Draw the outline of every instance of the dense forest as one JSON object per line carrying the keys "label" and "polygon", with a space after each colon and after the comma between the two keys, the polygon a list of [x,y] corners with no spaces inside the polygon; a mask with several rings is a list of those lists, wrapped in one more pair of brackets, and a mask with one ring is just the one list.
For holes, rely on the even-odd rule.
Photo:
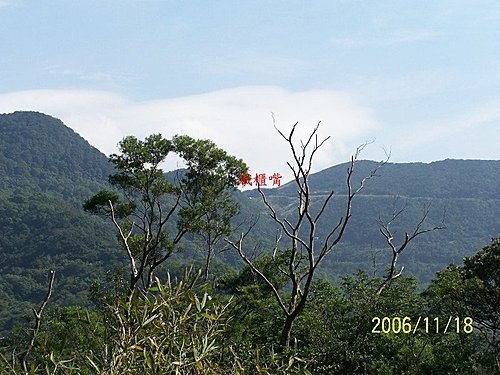
{"label": "dense forest", "polygon": [[[249,167],[209,141],[180,136],[167,139],[155,134],[141,141],[132,136],[120,142],[120,152],[107,158],[59,120],[33,111],[0,115],[0,255],[0,372],[9,373],[116,374],[120,373],[195,374],[351,374],[490,374],[499,372],[500,248],[500,161],[447,160],[438,162],[402,164],[356,160],[312,174],[304,161],[313,155],[306,152],[296,160],[296,180],[275,189],[240,191],[236,189]],[[186,170],[164,173],[160,166],[168,153],[175,153],[186,161]]]}

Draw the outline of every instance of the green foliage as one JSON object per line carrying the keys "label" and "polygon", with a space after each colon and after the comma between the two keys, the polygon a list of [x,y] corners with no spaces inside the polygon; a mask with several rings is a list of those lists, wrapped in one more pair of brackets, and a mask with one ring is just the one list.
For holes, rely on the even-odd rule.
{"label": "green foliage", "polygon": [[57,269],[57,292],[53,302],[60,305],[88,304],[86,296],[89,282],[105,272],[106,268],[113,268],[120,265],[116,244],[109,228],[100,219],[88,217],[81,209],[81,202],[94,191],[106,187],[106,177],[112,170],[104,155],[57,119],[36,112],[18,112],[8,115],[0,115],[0,225],[2,232],[0,239],[0,328],[0,337],[7,336],[8,331],[23,322],[26,317],[31,317],[30,306],[41,299],[46,289],[46,269]]}
{"label": "green foliage", "polygon": [[[404,276],[397,279],[378,297],[376,291],[381,281],[361,272],[345,277],[341,287],[336,287],[325,281],[317,281],[312,286],[310,302],[296,322],[292,335],[292,348],[288,352],[276,351],[273,343],[279,335],[280,317],[278,307],[263,283],[246,268],[221,280],[222,295],[197,281],[199,276],[187,271],[179,281],[161,282],[157,279],[153,288],[134,297],[129,316],[121,298],[106,298],[101,310],[93,311],[78,307],[54,310],[48,314],[32,355],[33,373],[47,371],[65,374],[173,373],[186,374],[402,374],[492,374],[496,371],[492,346],[476,324],[481,324],[481,315],[477,315],[473,334],[451,330],[446,334],[421,329],[410,333],[373,333],[374,317],[400,318],[407,317],[414,325],[419,317],[440,317],[441,321],[474,311],[470,305],[473,301],[468,292],[482,293],[477,284],[465,285],[482,259],[495,259],[498,248],[496,242],[468,260],[463,267],[452,267],[443,271],[425,293],[419,294],[415,280]],[[280,285],[280,278],[269,259],[263,258],[257,261],[265,270],[267,276]],[[16,373],[16,362],[8,361],[10,349],[3,352],[4,362],[0,361],[0,373]],[[15,347],[22,348],[22,335],[16,342]],[[483,272],[479,272],[485,280],[494,280]],[[476,302],[480,304],[485,300],[478,298]],[[497,268],[491,267],[494,276]]]}
{"label": "green foliage", "polygon": [[[474,338],[479,344],[463,338],[455,353],[465,350],[474,344],[481,347],[482,355],[477,361],[485,373],[492,370],[500,371],[500,342],[498,338],[500,333],[500,239],[497,238],[472,257],[465,258],[463,267],[451,266],[438,273],[436,280],[429,286],[425,293],[433,308],[432,312],[443,316],[470,317],[474,322],[474,336],[481,335],[483,339]],[[467,341],[467,345],[463,345],[463,341]]]}
{"label": "green foliage", "polygon": [[[455,328],[443,335],[444,325],[450,316],[463,318],[469,315],[472,309],[466,306],[473,301],[472,293],[468,300],[455,292],[465,292],[463,280],[481,259],[486,259],[489,265],[495,258],[497,247],[497,242],[465,261],[467,272],[462,273],[443,271],[436,282],[424,293],[420,295],[415,279],[403,276],[394,281],[380,296],[375,295],[381,280],[360,272],[344,278],[341,289],[325,281],[318,281],[313,284],[309,304],[297,320],[292,333],[292,348],[307,370],[319,374],[445,374],[450,373],[473,374],[491,374],[499,371],[495,366],[494,348],[488,338],[496,337],[497,333],[485,336],[478,330],[468,334],[462,331],[458,334]],[[237,343],[253,344],[270,351],[279,334],[278,327],[282,324],[278,308],[265,284],[245,267],[240,273],[222,280],[222,285],[234,298],[233,314],[241,318],[231,323],[230,336]],[[426,331],[423,323],[417,331],[409,333],[373,333],[374,317],[401,320],[405,318],[414,326],[418,319],[430,318],[431,324],[437,316],[441,323],[441,332],[435,332],[432,327]],[[482,306],[478,311],[488,311],[488,307],[480,305],[488,300],[492,309],[499,306],[493,297],[498,293],[498,286],[492,282],[493,277],[481,273],[495,288],[487,291],[484,300],[478,293],[477,284],[471,284],[475,289],[476,304]],[[256,262],[261,266],[267,265],[266,277],[276,277],[277,273],[269,259],[262,258]],[[489,269],[496,275],[497,266],[493,263]],[[481,315],[477,315],[475,326],[480,323]],[[457,266],[449,270],[460,270]]]}
{"label": "green foliage", "polygon": [[[314,283],[310,301],[293,327],[291,351],[278,351],[274,346],[283,320],[268,287],[246,267],[229,276],[227,264],[238,265],[230,251],[222,254],[224,278],[214,280],[219,289],[212,290],[207,284],[200,284],[193,275],[178,273],[180,281],[156,282],[148,293],[135,293],[129,311],[123,295],[127,288],[124,272],[112,271],[124,265],[116,254],[111,227],[98,218],[82,214],[81,202],[94,192],[102,190],[87,202],[85,209],[110,215],[109,200],[114,205],[116,217],[125,232],[131,229],[142,203],[152,198],[165,207],[173,207],[179,197],[179,206],[159,239],[167,254],[178,230],[192,231],[182,244],[187,251],[168,262],[171,270],[182,269],[187,262],[201,262],[195,255],[201,248],[194,239],[203,233],[228,233],[231,224],[262,216],[249,237],[258,250],[270,245],[275,232],[253,192],[233,191],[245,164],[221,151],[213,143],[179,136],[167,141],[157,134],[141,141],[131,136],[122,142],[123,153],[111,157],[118,168],[114,171],[104,156],[55,119],[34,112],[0,116],[0,256],[0,325],[9,329],[17,325],[32,327],[30,309],[42,299],[46,290],[46,269],[58,269],[53,298],[44,314],[41,330],[31,354],[31,373],[84,374],[152,373],[313,374],[488,374],[499,373],[498,354],[500,245],[498,238],[475,255],[466,258],[462,266],[453,266],[441,271],[422,295],[413,279],[402,276],[377,298],[374,292],[381,281],[362,273],[353,274],[335,286],[324,280]],[[368,271],[376,254],[375,268],[383,269],[387,264],[376,229],[371,223],[391,207],[394,194],[406,195],[408,214],[395,229],[399,234],[421,214],[423,205],[434,204],[428,219],[440,222],[445,205],[448,230],[419,241],[400,260],[405,270],[429,280],[438,268],[472,254],[478,243],[498,234],[498,161],[446,161],[432,164],[387,165],[379,179],[372,180],[353,208],[352,225],[334,258],[321,269],[323,277],[333,279],[333,274],[344,275],[362,266]],[[473,333],[373,334],[374,317],[410,317],[413,323],[420,317],[471,317],[474,321]],[[17,355],[26,347],[28,329],[0,332],[0,374],[20,374]],[[314,194],[321,195],[333,186],[342,195],[342,186],[334,185],[345,172],[345,166],[339,166],[310,177]],[[297,208],[290,200],[287,185],[267,193],[270,200],[285,217]],[[177,153],[185,159],[188,170],[164,176],[159,163],[168,153]],[[285,297],[289,290],[282,276],[267,257],[256,262]],[[144,242],[140,236],[130,240],[131,253],[139,257]],[[327,221],[335,221],[342,197],[333,198]],[[370,162],[359,162],[360,177],[370,168]],[[154,222],[158,209],[143,219]],[[106,181],[107,174],[114,173],[111,180],[117,193]],[[240,209],[241,216],[230,219]]]}
{"label": "green foliage", "polygon": [[86,297],[89,283],[104,274],[106,269],[117,267],[120,263],[111,232],[96,219],[84,215],[70,205],[48,194],[34,193],[0,197],[0,225],[4,235],[0,237],[0,289],[4,296],[1,300],[6,304],[3,308],[0,302],[0,337],[13,327],[20,324],[24,316],[31,316],[30,303],[38,303],[46,291],[46,269],[57,269],[55,302],[61,305],[88,304]]}
{"label": "green foliage", "polygon": [[82,198],[101,186],[112,169],[106,161],[106,157],[58,119],[35,112],[17,112],[10,114],[0,114],[0,182],[0,192],[47,192],[70,203],[75,207],[79,207]]}
{"label": "green foliage", "polygon": [[223,150],[219,148],[212,142],[208,140],[196,140],[188,136],[175,136],[172,141],[174,147],[177,153],[186,161],[187,171],[185,181],[193,193],[201,191],[204,187],[213,185],[216,188],[216,192],[222,190],[227,187],[234,187],[239,185],[241,174],[247,172],[248,168],[241,160],[229,155]]}
{"label": "green foliage", "polygon": [[117,192],[105,190],[102,190],[96,194],[91,198],[85,202],[83,206],[84,210],[94,213],[98,213],[102,211],[109,213],[109,202],[115,205],[119,201],[119,196]]}
{"label": "green foliage", "polygon": [[272,348],[262,348],[258,346],[253,346],[247,343],[243,343],[235,347],[230,348],[233,364],[233,366],[227,368],[224,373],[230,374],[247,375],[259,374],[260,375],[309,375],[313,374],[308,369],[308,361],[303,359],[301,355],[294,353],[279,353]]}
{"label": "green foliage", "polygon": [[[270,287],[256,274],[247,265],[237,273],[227,274],[218,280],[218,286],[220,290],[234,297],[234,302],[231,310],[233,315],[239,317],[231,326],[231,335],[234,341],[246,341],[266,349],[270,350],[278,339],[283,319],[276,301],[272,294]],[[285,285],[286,278],[281,273],[269,256],[264,256],[253,262],[269,280],[281,290]],[[286,252],[278,260],[278,265],[286,260]]]}
{"label": "green foliage", "polygon": [[215,362],[221,351],[223,336],[228,319],[227,312],[229,304],[222,304],[214,299],[206,292],[199,294],[193,288],[197,278],[187,271],[181,281],[174,283],[169,280],[164,285],[157,279],[151,294],[139,296],[134,302],[129,316],[123,315],[123,309],[115,305],[113,313],[116,319],[113,326],[114,338],[107,363],[98,363],[93,358],[91,363],[99,373],[107,374],[130,373],[184,373],[213,374],[221,372]]}
{"label": "green foliage", "polygon": [[[372,332],[374,325],[372,318],[377,317],[415,317],[419,313],[422,303],[416,291],[416,285],[413,279],[400,278],[379,297],[375,294],[381,280],[369,278],[363,271],[345,278],[341,290],[323,281],[315,283],[310,304],[299,319],[293,333],[297,342],[297,347],[301,348],[306,358],[311,358],[312,362],[310,368],[313,373],[388,374],[404,374],[415,364],[410,361],[416,361],[414,344],[410,341],[415,338],[407,335],[389,334],[377,334]],[[405,354],[404,350],[412,352],[409,356]]]}
{"label": "green foliage", "polygon": [[[124,302],[119,300],[97,312],[78,307],[57,309],[47,316],[41,334],[37,339],[31,361],[34,374],[44,373],[77,374],[126,374],[131,373],[166,374],[310,374],[305,370],[306,362],[295,354],[281,355],[272,349],[260,348],[245,342],[234,343],[228,336],[230,324],[236,319],[230,314],[232,301],[225,301],[210,292],[207,285],[196,283],[201,273],[195,274],[186,270],[181,280],[172,281],[169,276],[164,284],[156,278],[155,285],[146,293],[141,293],[134,298],[128,315],[124,314]],[[0,373],[20,373],[16,355],[11,358],[4,352],[0,365]],[[22,337],[14,347],[22,347]]]}
{"label": "green foliage", "polygon": [[[213,245],[221,236],[230,234],[231,218],[238,213],[238,204],[232,201],[230,193],[239,182],[239,176],[248,169],[243,162],[231,156],[208,140],[195,140],[187,136],[175,136],[172,141],[165,139],[159,134],[153,134],[142,141],[132,136],[126,137],[119,143],[120,153],[111,155],[109,160],[115,167],[117,172],[109,177],[109,182],[122,193],[122,200],[116,192],[102,190],[86,201],[83,206],[85,210],[110,216],[119,233],[118,238],[127,254],[131,271],[130,294],[138,282],[142,281],[143,288],[147,288],[151,285],[153,273],[174,251],[177,245],[186,233],[190,232],[204,235],[209,246],[206,275],[207,275]],[[175,152],[185,160],[188,168],[177,182],[171,182],[164,174],[160,166],[171,152]],[[173,222],[176,222],[177,232],[172,235]]]}
{"label": "green foliage", "polygon": [[158,198],[174,190],[174,186],[163,178],[163,171],[159,168],[159,164],[163,162],[168,155],[172,150],[172,146],[170,141],[162,138],[161,134],[154,134],[141,141],[132,136],[126,137],[119,143],[120,155],[114,153],[110,157],[110,162],[114,165],[118,172],[110,177],[110,184],[118,187],[124,191],[127,196],[141,195],[145,200],[149,195],[153,198]]}
{"label": "green foliage", "polygon": [[231,235],[231,219],[239,213],[239,203],[232,199],[232,194],[240,182],[239,178],[243,174],[248,172],[248,166],[241,160],[229,155],[209,140],[195,140],[188,136],[175,136],[172,141],[174,147],[177,153],[185,160],[187,168],[180,181],[180,186],[183,193],[177,226],[178,230],[186,230],[199,236],[203,239],[206,253],[205,279],[208,278],[210,264],[214,254],[214,248],[223,236]]}

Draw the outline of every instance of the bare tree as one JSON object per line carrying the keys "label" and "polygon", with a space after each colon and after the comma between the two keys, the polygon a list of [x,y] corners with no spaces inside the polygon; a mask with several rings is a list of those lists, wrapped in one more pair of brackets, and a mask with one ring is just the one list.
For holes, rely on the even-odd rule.
{"label": "bare tree", "polygon": [[390,219],[385,222],[379,217],[377,221],[380,227],[379,230],[384,237],[392,252],[392,258],[390,267],[376,293],[377,296],[381,294],[383,290],[395,280],[401,276],[404,269],[404,265],[399,271],[396,271],[398,259],[400,255],[414,239],[422,234],[446,228],[445,227],[444,222],[444,215],[442,225],[432,227],[424,229],[423,226],[429,214],[429,206],[425,207],[424,213],[412,232],[405,232],[404,238],[400,244],[394,244],[394,238],[396,233],[390,229],[391,224],[406,211],[408,205],[406,205],[400,209],[395,209],[392,214]]}
{"label": "bare tree", "polygon": [[29,356],[33,348],[41,326],[42,316],[44,310],[52,294],[53,287],[55,275],[55,271],[51,270],[49,274],[49,282],[47,294],[38,309],[32,309],[35,318],[35,322],[33,330],[28,344],[26,350],[18,354],[22,370],[26,373],[28,373],[28,362]]}
{"label": "bare tree", "polygon": [[[275,126],[281,137],[287,142],[293,157],[293,162],[286,162],[293,174],[298,196],[298,206],[294,221],[280,217],[259,186],[258,188],[264,203],[270,211],[270,215],[280,228],[280,232],[276,238],[272,258],[275,264],[291,285],[291,291],[289,295],[285,296],[280,293],[278,289],[246,255],[243,249],[243,241],[248,233],[242,233],[237,241],[225,240],[237,251],[243,260],[270,288],[285,318],[281,334],[280,345],[287,350],[290,345],[292,328],[296,319],[304,308],[309,294],[314,275],[319,265],[333,250],[341,240],[351,216],[353,199],[363,188],[366,181],[375,176],[377,171],[387,160],[383,161],[367,176],[363,178],[357,187],[353,187],[352,179],[356,162],[366,143],[358,147],[349,164],[346,176],[346,193],[345,207],[339,220],[320,238],[317,234],[318,225],[335,192],[331,191],[319,206],[319,210],[312,212],[313,196],[309,183],[309,178],[315,154],[330,137],[324,139],[320,141],[317,134],[320,122],[313,130],[305,142],[301,141],[299,147],[294,144],[294,133],[298,124],[296,122],[287,136]],[[283,234],[289,242],[289,256],[286,267],[281,267],[277,261],[277,255]]]}

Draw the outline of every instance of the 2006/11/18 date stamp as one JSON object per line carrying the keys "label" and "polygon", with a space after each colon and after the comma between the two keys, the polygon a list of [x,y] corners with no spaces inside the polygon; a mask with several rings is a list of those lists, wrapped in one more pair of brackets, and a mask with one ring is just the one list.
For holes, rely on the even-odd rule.
{"label": "2006/11/18 date stamp", "polygon": [[419,316],[417,320],[413,320],[409,317],[382,317],[384,318],[374,317],[372,320],[373,325],[372,330],[372,334],[385,334],[394,333],[415,334],[418,328],[426,333],[441,333],[446,334],[447,332],[466,333],[473,333],[473,319],[469,317],[462,318],[450,316],[448,319],[441,319],[437,317],[432,318]]}

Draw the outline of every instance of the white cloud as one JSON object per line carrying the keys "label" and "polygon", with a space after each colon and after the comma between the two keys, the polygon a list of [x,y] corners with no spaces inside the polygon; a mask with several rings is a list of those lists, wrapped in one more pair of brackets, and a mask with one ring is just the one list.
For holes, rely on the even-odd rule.
{"label": "white cloud", "polygon": [[0,95],[0,113],[6,113],[21,110],[36,110],[58,117],[104,153],[109,154],[116,151],[116,143],[128,134],[141,138],[160,131],[166,138],[178,134],[186,134],[196,138],[209,138],[230,153],[244,160],[250,167],[252,172],[271,174],[279,171],[284,177],[283,181],[291,177],[285,162],[290,159],[290,151],[273,127],[271,112],[275,115],[277,127],[287,132],[295,122],[299,122],[296,134],[298,139],[306,137],[318,121],[322,121],[319,133],[322,137],[329,135],[333,136],[316,158],[315,171],[348,160],[356,145],[370,138],[378,125],[370,110],[360,105],[347,92],[316,90],[293,93],[277,87],[267,86],[241,87],[185,97],[138,102],[105,91],[59,90],[37,90],[16,92]]}

